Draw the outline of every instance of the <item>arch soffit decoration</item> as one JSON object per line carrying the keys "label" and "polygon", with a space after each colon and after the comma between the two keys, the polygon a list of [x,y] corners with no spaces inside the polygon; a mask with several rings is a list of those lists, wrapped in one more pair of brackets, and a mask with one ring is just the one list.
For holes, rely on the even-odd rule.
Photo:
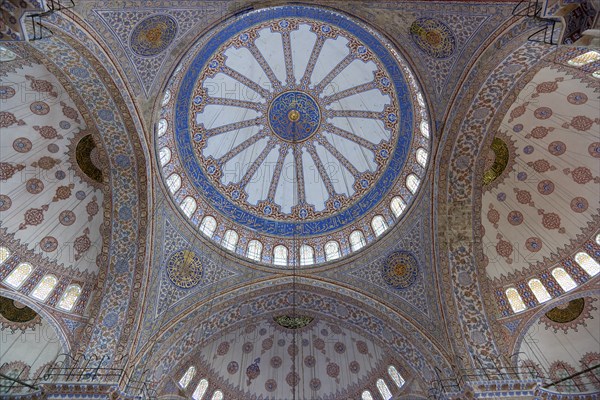
{"label": "arch soffit decoration", "polygon": [[[407,365],[416,365],[415,360],[407,360],[398,349],[401,344],[411,347],[421,360],[421,371],[428,371],[420,375],[425,382],[433,378],[433,366],[448,371],[450,367],[449,356],[443,352],[445,348],[400,315],[394,313],[394,317],[388,317],[393,311],[387,307],[385,311],[376,307],[381,306],[368,297],[340,286],[307,278],[297,278],[295,285],[289,277],[265,281],[249,287],[243,287],[194,306],[164,327],[139,351],[133,364],[140,366],[156,364],[156,370],[161,370],[161,377],[165,377],[178,364],[180,357],[176,354],[187,354],[193,352],[195,347],[189,344],[189,339],[198,344],[198,337],[209,332],[203,341],[210,341],[222,332],[231,330],[258,317],[270,317],[279,311],[288,311],[293,309],[292,304],[281,308],[266,308],[256,300],[260,297],[268,297],[272,304],[278,303],[272,299],[278,297],[285,299],[293,290],[320,299],[330,299],[347,307],[375,318],[379,326],[375,334],[362,327],[357,329],[367,337],[371,337],[384,348],[392,348]],[[339,320],[340,325],[346,324],[343,317],[328,314],[300,304],[294,308],[331,320]],[[242,320],[227,321],[221,316],[244,315],[241,308],[254,306],[254,314],[249,313]],[[167,334],[167,339],[161,342],[160,337]],[[199,320],[206,321],[202,326],[197,325]],[[413,370],[414,376],[420,376],[417,371]],[[152,347],[159,343],[158,347]]]}
{"label": "arch soffit decoration", "polygon": [[[474,178],[475,174],[468,174],[468,165],[475,165],[482,142],[488,131],[489,119],[480,127],[476,135],[465,133],[465,119],[476,107],[475,102],[485,88],[486,81],[503,70],[518,52],[527,62],[521,61],[519,70],[514,75],[523,74],[545,54],[542,48],[527,43],[527,38],[535,28],[525,19],[507,21],[482,46],[471,68],[462,75],[462,83],[457,86],[462,89],[456,92],[444,118],[449,124],[441,127],[439,148],[435,160],[434,184],[437,188],[437,195],[433,197],[436,204],[437,254],[438,271],[442,285],[443,306],[448,319],[458,321],[450,327],[450,337],[463,337],[455,342],[457,355],[473,366],[475,356],[483,363],[493,362],[499,354],[497,336],[491,327],[487,315],[493,305],[487,282],[477,267],[473,246],[476,240],[472,235],[479,223],[480,211],[475,210],[473,201],[481,192],[481,184]],[[496,104],[503,101],[509,90],[496,92],[492,102]],[[458,154],[461,143],[467,151],[464,155]],[[459,160],[463,168],[456,168]],[[461,298],[455,297],[455,289]],[[484,165],[478,165],[478,172]],[[468,310],[483,310],[474,312]]]}
{"label": "arch soffit decoration", "polygon": [[[107,267],[103,282],[125,281],[127,287],[133,288],[131,295],[124,297],[115,293],[115,287],[102,285],[101,291],[89,313],[98,321],[102,321],[106,314],[116,309],[120,310],[119,320],[127,319],[125,327],[104,350],[114,360],[127,351],[136,322],[140,317],[137,311],[145,287],[140,283],[146,273],[144,267],[151,240],[146,241],[146,233],[151,227],[150,209],[152,194],[148,189],[150,180],[150,156],[141,118],[128,90],[122,90],[127,86],[122,79],[117,67],[109,52],[105,52],[97,38],[86,29],[84,23],[77,17],[67,19],[56,14],[51,15],[49,24],[55,34],[46,41],[36,42],[35,48],[49,60],[48,64],[56,63],[51,56],[61,56],[43,46],[58,47],[72,55],[75,60],[80,58],[89,64],[99,79],[97,91],[106,103],[113,105],[119,128],[107,127],[101,128],[99,119],[94,119],[94,125],[107,139],[98,141],[105,146],[110,168],[109,180],[111,184],[113,202],[107,206],[112,220],[120,223],[110,223],[108,254],[103,254],[102,263]],[[104,325],[97,333],[88,327],[80,341],[82,351],[113,335],[120,324],[109,326]],[[84,93],[77,92],[91,115],[98,102]],[[77,88],[77,77],[66,70],[66,65],[63,70],[68,87]],[[117,148],[110,148],[116,140],[111,140],[110,135],[117,135],[129,151]],[[119,243],[113,239],[125,237],[134,238],[135,247],[129,243]],[[124,203],[133,203],[126,213],[122,209]],[[123,302],[123,298],[129,298],[131,302]]]}

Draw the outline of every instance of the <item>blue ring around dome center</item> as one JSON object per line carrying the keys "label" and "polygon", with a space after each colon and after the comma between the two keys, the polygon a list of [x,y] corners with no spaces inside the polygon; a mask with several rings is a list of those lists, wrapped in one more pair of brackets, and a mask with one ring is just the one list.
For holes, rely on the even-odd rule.
{"label": "blue ring around dome center", "polygon": [[268,119],[272,132],[282,139],[291,142],[299,142],[307,139],[317,130],[320,124],[321,113],[317,104],[309,95],[299,91],[289,91],[281,94],[274,99],[271,104],[268,113]]}

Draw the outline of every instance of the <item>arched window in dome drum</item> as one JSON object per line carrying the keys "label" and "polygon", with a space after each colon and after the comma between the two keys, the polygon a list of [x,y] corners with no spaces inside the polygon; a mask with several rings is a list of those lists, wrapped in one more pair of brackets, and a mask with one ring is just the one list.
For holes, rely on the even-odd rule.
{"label": "arched window in dome drum", "polygon": [[430,136],[430,132],[429,125],[427,122],[428,121],[423,120],[420,124],[420,130],[423,136],[427,138],[431,137]]}
{"label": "arched window in dome drum", "polygon": [[5,283],[6,283],[14,288],[19,288],[23,283],[27,279],[31,273],[33,269],[32,265],[28,263],[21,263],[4,279]]}
{"label": "arched window in dome drum", "polygon": [[595,240],[596,244],[600,245],[600,233],[596,235]]}
{"label": "arched window in dome drum", "polygon": [[578,286],[568,273],[563,269],[563,268],[559,267],[552,270],[552,275],[556,280],[561,287],[565,292],[569,291]]}
{"label": "arched window in dome drum", "polygon": [[405,381],[404,379],[398,371],[395,366],[391,365],[389,366],[388,367],[388,373],[390,377],[396,385],[399,389],[400,388],[404,385]]}
{"label": "arched window in dome drum", "polygon": [[246,256],[251,259],[255,261],[261,261],[261,258],[263,246],[261,242],[257,240],[251,240],[248,244]]}
{"label": "arched window in dome drum", "polygon": [[188,196],[181,202],[180,207],[183,213],[184,213],[189,219],[195,211],[197,207],[197,203],[196,203],[195,199],[190,196]]}
{"label": "arched window in dome drum", "polygon": [[573,66],[578,67],[600,60],[600,52],[593,50],[591,50],[567,61],[567,63]]}
{"label": "arched window in dome drum", "polygon": [[371,222],[371,226],[375,234],[375,236],[380,236],[388,228],[387,224],[384,219],[381,215],[376,215],[372,220]]}
{"label": "arched window in dome drum", "polygon": [[173,194],[178,191],[181,186],[181,178],[177,173],[173,173],[167,178],[166,183],[169,190]]}
{"label": "arched window in dome drum", "polygon": [[45,301],[54,288],[58,282],[57,278],[52,275],[45,275],[42,279],[31,293],[31,296],[41,301]]}
{"label": "arched window in dome drum", "polygon": [[528,283],[528,285],[532,291],[535,296],[537,300],[540,304],[545,302],[551,299],[550,295],[540,280],[536,279],[531,279]]}
{"label": "arched window in dome drum", "polygon": [[81,287],[76,284],[68,286],[58,304],[58,308],[62,309],[66,311],[71,311],[73,307],[76,303],[81,293]]}
{"label": "arched window in dome drum", "polygon": [[325,257],[327,261],[331,261],[340,258],[341,256],[339,245],[336,241],[331,241],[326,243],[324,247],[325,253]]}
{"label": "arched window in dome drum", "polygon": [[160,165],[163,166],[164,166],[170,161],[171,157],[171,151],[168,147],[164,147],[160,149],[159,154]]}
{"label": "arched window in dome drum", "polygon": [[380,378],[376,381],[376,385],[383,399],[384,400],[388,400],[392,398],[392,395],[387,385],[383,379],[381,378]]}
{"label": "arched window in dome drum", "polygon": [[205,216],[203,219],[199,228],[201,232],[210,238],[211,238],[217,226],[217,223],[214,217],[210,216]]}
{"label": "arched window in dome drum", "polygon": [[406,179],[406,184],[411,193],[416,194],[417,191],[420,184],[420,179],[414,174],[409,174]]}
{"label": "arched window in dome drum", "polygon": [[575,255],[575,261],[585,270],[587,274],[593,277],[600,272],[600,266],[597,261],[593,259],[590,255],[584,252],[580,252]]}
{"label": "arched window in dome drum", "polygon": [[214,392],[212,397],[211,400],[223,400],[223,393],[219,390],[218,390]]}
{"label": "arched window in dome drum", "polygon": [[273,260],[273,264],[281,266],[284,266],[288,264],[288,250],[285,246],[281,245],[278,245],[274,247],[273,253],[274,255]]}
{"label": "arched window in dome drum", "polygon": [[202,400],[202,399],[208,388],[209,383],[205,378],[201,379],[197,386],[192,395],[193,400]]}
{"label": "arched window in dome drum", "polygon": [[314,264],[315,260],[314,259],[314,250],[311,246],[307,245],[302,245],[299,250],[300,256],[300,265],[303,266],[310,265]]}
{"label": "arched window in dome drum", "polygon": [[9,249],[5,247],[0,247],[0,265],[2,264],[10,257],[11,253]]}
{"label": "arched window in dome drum", "polygon": [[366,391],[363,391],[361,396],[361,400],[374,400],[374,399],[370,391],[368,390],[364,390]]}
{"label": "arched window in dome drum", "polygon": [[510,305],[514,313],[517,313],[525,310],[527,308],[526,307],[520,295],[516,289],[514,288],[508,288],[505,293],[509,302]]}
{"label": "arched window in dome drum", "polygon": [[350,234],[349,239],[350,244],[352,252],[353,251],[357,251],[362,248],[366,245],[366,241],[363,232],[360,230],[355,230]]}
{"label": "arched window in dome drum", "polygon": [[402,198],[400,196],[396,196],[391,200],[390,204],[390,208],[395,216],[398,217],[402,214],[406,207],[406,205]]}
{"label": "arched window in dome drum", "polygon": [[163,136],[166,132],[167,128],[167,121],[163,118],[162,118],[158,121],[157,126],[157,136],[159,137]]}
{"label": "arched window in dome drum", "polygon": [[194,366],[190,366],[186,371],[179,381],[179,385],[185,390],[195,375],[196,371],[196,369]]}
{"label": "arched window in dome drum", "polygon": [[161,106],[163,106],[167,105],[171,98],[171,91],[168,89],[167,89],[164,94],[163,99],[161,103]]}
{"label": "arched window in dome drum", "polygon": [[232,230],[227,230],[224,235],[221,244],[223,247],[231,251],[235,251],[239,237],[236,231]]}
{"label": "arched window in dome drum", "polygon": [[425,168],[428,158],[428,152],[423,148],[421,147],[416,150],[416,159],[419,164],[423,167]]}

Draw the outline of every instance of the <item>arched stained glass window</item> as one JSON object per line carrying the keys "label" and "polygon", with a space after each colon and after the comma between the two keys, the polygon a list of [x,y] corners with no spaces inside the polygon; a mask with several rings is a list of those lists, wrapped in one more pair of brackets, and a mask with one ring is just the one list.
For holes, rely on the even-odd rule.
{"label": "arched stained glass window", "polygon": [[569,291],[578,286],[568,273],[562,268],[558,267],[552,271],[552,275],[562,288],[565,292]]}
{"label": "arched stained glass window", "polygon": [[329,261],[337,259],[341,257],[341,253],[340,251],[339,244],[335,241],[331,241],[326,243],[324,247],[326,260]]}
{"label": "arched stained glass window", "polygon": [[589,276],[594,276],[600,272],[600,266],[597,261],[593,259],[590,255],[584,252],[580,252],[575,255],[575,260],[586,272]]}
{"label": "arched stained glass window", "polygon": [[547,290],[541,282],[540,280],[536,279],[531,279],[528,283],[528,285],[532,291],[535,296],[537,300],[540,304],[545,302],[551,299],[551,297]]}
{"label": "arched stained glass window", "polygon": [[596,244],[600,245],[600,234],[597,234],[595,240]]}
{"label": "arched stained glass window", "polygon": [[231,251],[235,251],[239,237],[236,231],[232,230],[227,230],[224,235],[221,244],[222,246]]}
{"label": "arched stained glass window", "polygon": [[360,230],[354,230],[350,235],[349,240],[352,252],[353,251],[357,251],[362,248],[366,245],[366,241],[363,232]]}
{"label": "arched stained glass window", "polygon": [[423,136],[427,138],[431,137],[430,136],[430,132],[429,125],[424,119],[420,124],[420,130]]}
{"label": "arched stained glass window", "polygon": [[257,240],[251,240],[248,244],[246,256],[251,259],[257,261],[261,261],[261,258],[263,246],[261,242]]}
{"label": "arched stained glass window", "polygon": [[384,400],[388,400],[392,398],[392,395],[387,385],[383,379],[380,378],[376,381],[376,385],[383,399]]}
{"label": "arched stained glass window", "polygon": [[208,386],[208,382],[205,378],[201,379],[197,386],[192,395],[193,400],[202,400],[203,397],[207,390]]}
{"label": "arched stained glass window", "polygon": [[211,400],[223,400],[223,393],[219,390],[218,390],[214,392],[212,397]]}
{"label": "arched stained glass window", "polygon": [[77,301],[81,293],[81,287],[76,284],[68,286],[58,304],[58,307],[66,311],[71,311],[71,310]]}
{"label": "arched stained glass window", "polygon": [[398,217],[402,214],[406,207],[406,205],[402,198],[398,196],[395,196],[392,200],[391,199],[390,208],[395,216]]}
{"label": "arched stained glass window", "polygon": [[395,366],[391,365],[389,366],[388,367],[388,373],[393,382],[395,383],[398,388],[400,388],[404,385],[405,381],[404,379],[395,367]]}
{"label": "arched stained glass window", "polygon": [[508,299],[510,305],[514,313],[517,313],[525,310],[527,308],[526,307],[520,295],[516,289],[514,288],[508,288],[505,293]]}
{"label": "arched stained glass window", "polygon": [[415,195],[417,191],[420,184],[420,179],[414,174],[409,174],[406,179],[406,184],[409,190]]}
{"label": "arched stained glass window", "polygon": [[276,265],[284,266],[288,264],[288,250],[285,246],[281,245],[277,245],[274,249],[274,254],[273,263]]}
{"label": "arched stained glass window", "polygon": [[300,248],[300,264],[301,266],[310,265],[314,264],[315,260],[314,259],[314,250],[311,246],[307,245],[302,245]]}
{"label": "arched stained glass window", "polygon": [[366,390],[364,391],[363,391],[361,396],[361,400],[374,400],[372,395],[370,391]]}
{"label": "arched stained glass window", "polygon": [[217,226],[217,223],[214,217],[210,216],[205,216],[203,219],[199,228],[202,233],[211,238]]}
{"label": "arched stained glass window", "polygon": [[179,381],[179,385],[185,390],[195,375],[196,371],[196,369],[194,366],[190,366],[186,371]]}
{"label": "arched stained glass window", "polygon": [[171,157],[171,151],[168,147],[164,147],[160,149],[159,154],[159,158],[161,166],[164,166],[170,161]]}
{"label": "arched stained glass window", "polygon": [[171,92],[168,88],[165,92],[163,99],[161,103],[161,106],[163,106],[167,105],[170,100],[171,96]]}
{"label": "arched stained glass window", "polygon": [[416,159],[419,164],[423,167],[425,167],[427,163],[428,157],[428,152],[423,148],[421,147],[416,150]]}
{"label": "arched stained glass window", "polygon": [[52,275],[45,275],[42,279],[31,293],[31,296],[41,301],[45,301],[54,288],[58,282],[57,278]]}
{"label": "arched stained glass window", "polygon": [[595,79],[600,79],[600,69],[597,70],[592,73],[592,77],[597,78]]}
{"label": "arched stained glass window", "polygon": [[188,196],[181,202],[180,207],[183,212],[188,218],[192,216],[192,215],[195,211],[197,207],[197,203],[196,203],[195,199],[190,196]]}
{"label": "arched stained glass window", "polygon": [[174,193],[178,191],[181,186],[181,178],[177,173],[173,173],[167,178],[166,183],[168,188],[171,193]]}
{"label": "arched stained glass window", "polygon": [[384,219],[381,215],[376,215],[372,220],[371,222],[371,226],[375,234],[375,236],[379,236],[388,228],[387,224]]}
{"label": "arched stained glass window", "polygon": [[568,63],[569,64],[576,67],[582,66],[596,61],[600,60],[600,52],[599,52],[592,50],[587,52],[569,60]]}
{"label": "arched stained glass window", "polygon": [[162,118],[158,121],[157,128],[157,133],[158,137],[159,137],[163,136],[166,132],[167,128],[167,121],[163,118]]}
{"label": "arched stained glass window", "polygon": [[30,275],[33,269],[32,265],[28,263],[21,263],[5,278],[5,282],[9,285],[15,288],[20,287],[23,283]]}
{"label": "arched stained glass window", "polygon": [[11,253],[9,249],[5,247],[0,247],[0,265],[2,264],[10,257]]}

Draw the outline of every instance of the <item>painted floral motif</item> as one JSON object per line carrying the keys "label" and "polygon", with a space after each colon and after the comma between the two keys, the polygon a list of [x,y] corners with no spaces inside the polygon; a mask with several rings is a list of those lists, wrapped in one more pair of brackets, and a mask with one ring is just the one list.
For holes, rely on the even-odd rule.
{"label": "painted floral motif", "polygon": [[0,128],[6,128],[14,124],[16,124],[20,126],[25,125],[25,122],[21,119],[17,119],[14,114],[10,113],[11,112],[0,111]]}
{"label": "painted floral motif", "polygon": [[574,105],[580,105],[584,104],[588,101],[588,97],[585,93],[579,92],[570,93],[567,97],[568,102]]}
{"label": "painted floral motif", "polygon": [[30,83],[30,88],[38,92],[47,93],[53,97],[58,97],[58,95],[51,83],[45,80],[39,80],[34,77],[30,75],[25,75],[25,77]]}
{"label": "painted floral motif", "polygon": [[28,139],[23,137],[21,138],[17,138],[13,143],[13,149],[18,152],[21,153],[25,153],[29,152],[32,148],[32,142]]}
{"label": "painted floral motif", "polygon": [[531,133],[526,135],[525,138],[530,139],[528,138],[543,139],[548,133],[553,132],[555,128],[551,127],[547,127],[539,126],[532,129]]}

